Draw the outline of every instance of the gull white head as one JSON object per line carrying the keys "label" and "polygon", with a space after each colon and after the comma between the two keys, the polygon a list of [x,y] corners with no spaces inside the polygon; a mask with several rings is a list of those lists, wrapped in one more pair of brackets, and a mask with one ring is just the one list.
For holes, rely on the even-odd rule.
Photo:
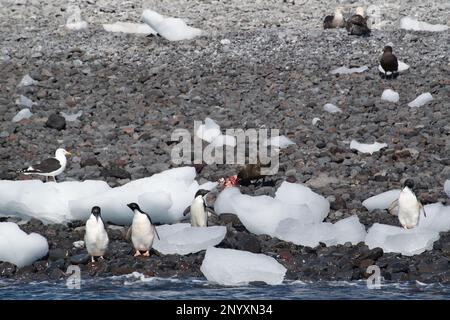
{"label": "gull white head", "polygon": [[363,7],[357,7],[356,10],[356,14],[361,16],[364,17],[365,17],[365,11]]}
{"label": "gull white head", "polygon": [[336,7],[335,11],[334,16],[338,18],[342,18],[343,16],[343,12],[344,8],[341,6],[337,6],[339,7]]}
{"label": "gull white head", "polygon": [[59,159],[59,158],[63,158],[64,157],[65,159],[65,156],[70,156],[71,154],[71,153],[62,148],[58,148],[60,149],[57,149],[55,153],[55,157]]}

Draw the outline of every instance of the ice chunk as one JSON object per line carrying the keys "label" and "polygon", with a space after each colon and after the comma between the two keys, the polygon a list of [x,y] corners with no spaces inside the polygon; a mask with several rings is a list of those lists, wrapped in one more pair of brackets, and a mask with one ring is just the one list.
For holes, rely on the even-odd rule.
{"label": "ice chunk", "polygon": [[228,39],[224,39],[220,40],[220,43],[223,45],[230,45],[231,43],[232,42]]}
{"label": "ice chunk", "polygon": [[[410,68],[411,67],[407,64],[399,60],[398,61],[398,68],[397,72],[401,73],[404,72]],[[392,74],[392,72],[388,72],[386,73],[383,68],[379,64],[378,69],[381,73],[388,74],[388,75]]]}
{"label": "ice chunk", "polygon": [[396,189],[388,191],[382,193],[375,196],[373,196],[363,201],[362,204],[370,212],[377,209],[388,209],[389,207],[392,203],[393,202],[398,199],[401,191],[400,189]]}
{"label": "ice chunk", "polygon": [[283,135],[281,136],[279,136],[273,137],[267,141],[266,140],[266,145],[270,145],[274,147],[279,148],[281,149],[286,148],[291,145],[295,145],[295,142],[294,142],[285,136]]}
{"label": "ice chunk", "polygon": [[350,149],[354,149],[362,153],[367,153],[372,154],[375,152],[377,152],[383,148],[386,148],[388,145],[385,143],[381,143],[375,142],[371,144],[366,144],[357,142],[356,140],[352,140],[350,144]]}
{"label": "ice chunk", "polygon": [[178,224],[157,226],[157,228],[160,239],[155,238],[153,245],[154,249],[163,254],[175,254],[184,255],[205,250],[209,247],[217,245],[224,239],[227,231],[225,226],[199,227],[191,227],[191,225],[187,223],[180,223]]}
{"label": "ice chunk", "polygon": [[446,180],[446,182],[444,184],[444,190],[448,197],[450,197],[450,180]]}
{"label": "ice chunk", "polygon": [[368,70],[368,68],[367,66],[357,67],[347,68],[349,67],[342,66],[331,71],[331,74],[345,74],[360,73],[364,72]]}
{"label": "ice chunk", "polygon": [[422,253],[427,250],[431,250],[435,241],[439,239],[439,233],[432,230],[417,228],[407,230],[403,228],[399,227],[375,223],[368,231],[365,241],[366,245],[371,249],[378,247],[382,248],[384,252],[389,252],[400,253],[403,255],[410,256]]}
{"label": "ice chunk", "polygon": [[36,103],[31,100],[28,98],[22,95],[16,100],[16,104],[22,107],[26,108],[31,109]]}
{"label": "ice chunk", "polygon": [[[24,219],[28,219],[33,217],[47,223],[63,223],[71,220],[72,218],[68,203],[70,201],[79,201],[83,198],[102,193],[110,189],[107,183],[102,181],[89,181],[80,182],[74,181],[55,183],[51,182],[45,183],[39,180],[16,181],[0,180],[0,216],[17,216]],[[89,215],[92,207],[87,209],[87,215]]]}
{"label": "ice chunk", "polygon": [[74,5],[72,5],[67,8],[67,11],[66,28],[70,30],[76,30],[74,31],[82,30],[88,28],[88,24],[87,22],[82,20],[81,15],[81,10],[78,6]]}
{"label": "ice chunk", "polygon": [[432,230],[438,232],[445,232],[450,231],[450,206],[445,206],[441,203],[435,203],[433,204],[425,205],[424,209],[426,213],[426,217],[422,214],[420,217],[419,222],[417,228],[423,230]]}
{"label": "ice chunk", "polygon": [[419,96],[414,100],[407,105],[410,107],[420,107],[428,103],[433,100],[433,99],[432,95],[428,92],[426,93],[424,93]]}
{"label": "ice chunk", "polygon": [[32,114],[30,110],[31,109],[25,108],[20,111],[13,117],[12,122],[20,122],[21,120],[30,118],[32,115]]}
{"label": "ice chunk", "polygon": [[[195,180],[196,173],[194,167],[180,167],[161,172],[150,177],[136,180],[119,187],[113,188],[101,194],[97,194],[92,197],[85,198],[80,201],[70,201],[69,204],[73,218],[83,220],[88,218],[92,206],[97,205],[102,208],[102,215],[104,219],[118,225],[127,225],[131,223],[133,215],[126,205],[131,202],[138,202],[143,201],[143,208],[152,218],[153,222],[160,223],[171,223],[178,222],[183,216],[184,209],[190,205],[196,192],[199,188],[199,184]],[[212,186],[215,184],[208,184]]]}
{"label": "ice chunk", "polygon": [[202,30],[188,26],[182,19],[169,17],[164,17],[156,12],[148,9],[144,11],[142,17],[143,21],[147,24],[160,35],[166,39],[172,41],[189,40],[202,35]]}
{"label": "ice chunk", "polygon": [[366,231],[364,225],[360,223],[358,217],[355,215],[350,217],[343,219],[337,222],[333,226],[337,244],[345,244],[346,242],[350,242],[354,245],[364,241],[366,236]]}
{"label": "ice chunk", "polygon": [[430,24],[426,22],[419,21],[411,17],[405,17],[400,20],[400,28],[408,30],[419,31],[439,32],[442,31],[449,29],[449,26],[445,25],[437,24]]}
{"label": "ice chunk", "polygon": [[17,224],[10,222],[0,222],[0,260],[14,264],[20,268],[31,264],[35,261],[45,256],[48,251],[48,244],[46,239],[42,236],[36,233],[27,234],[20,229]]}
{"label": "ice chunk", "polygon": [[83,112],[81,110],[74,114],[67,114],[63,112],[60,112],[60,114],[64,117],[67,122],[71,122],[75,121],[80,117],[82,116]]}
{"label": "ice chunk", "polygon": [[285,219],[290,218],[298,219],[304,223],[320,222],[328,215],[329,209],[329,204],[327,200],[303,185],[283,182],[277,191],[275,198],[268,196],[251,196],[241,194],[238,188],[227,188],[222,191],[217,198],[215,205],[215,210],[217,214],[226,213],[232,213],[236,214],[247,229],[252,233],[274,235],[279,222]]}
{"label": "ice chunk", "polygon": [[321,119],[316,117],[314,119],[313,117],[312,124],[312,125],[316,126],[320,121],[321,123]]}
{"label": "ice chunk", "polygon": [[211,118],[207,117],[204,124],[200,125],[198,129],[197,130],[196,134],[199,138],[208,142],[211,142],[219,136],[221,135],[221,133],[220,126],[214,122]]}
{"label": "ice chunk", "polygon": [[38,83],[39,82],[33,79],[27,74],[26,74],[22,79],[18,86],[21,87],[34,85]]}
{"label": "ice chunk", "polygon": [[81,249],[85,247],[85,244],[83,240],[81,240],[73,242],[73,247],[76,248]]}
{"label": "ice chunk", "polygon": [[113,24],[103,24],[103,27],[105,31],[110,32],[117,32],[135,34],[147,34],[145,35],[152,34],[156,34],[158,33],[154,30],[147,24],[130,23],[126,22],[117,22]]}
{"label": "ice chunk", "polygon": [[394,103],[397,103],[399,100],[399,94],[396,92],[390,89],[385,89],[382,94],[381,99],[387,101]]}
{"label": "ice chunk", "polygon": [[326,103],[328,104],[325,104],[323,108],[324,110],[325,111],[333,114],[336,113],[342,113],[342,109],[330,103]]}
{"label": "ice chunk", "polygon": [[288,205],[306,205],[310,209],[313,216],[309,220],[313,222],[319,222],[326,218],[328,214],[330,209],[330,205],[328,201],[322,196],[314,192],[309,188],[301,184],[285,182],[283,182],[278,189],[275,194],[275,199],[280,201]]}
{"label": "ice chunk", "polygon": [[321,222],[311,223],[304,223],[297,219],[286,219],[280,222],[275,233],[277,237],[283,240],[292,242],[298,245],[313,247],[316,247],[321,242],[329,246],[350,242],[354,245],[365,240],[366,234],[365,228],[359,221],[358,216],[353,216],[339,221],[334,224]]}
{"label": "ice chunk", "polygon": [[206,254],[200,269],[208,281],[222,285],[244,285],[251,282],[260,281],[271,285],[282,284],[287,269],[279,263],[274,258],[261,254],[256,254],[244,251],[229,249],[222,249],[211,247],[207,249]]}
{"label": "ice chunk", "polygon": [[321,242],[325,243],[328,246],[335,245],[337,244],[333,226],[331,223],[304,223],[297,219],[290,218],[281,221],[277,227],[275,232],[275,236],[283,240],[292,242],[299,245],[315,247]]}

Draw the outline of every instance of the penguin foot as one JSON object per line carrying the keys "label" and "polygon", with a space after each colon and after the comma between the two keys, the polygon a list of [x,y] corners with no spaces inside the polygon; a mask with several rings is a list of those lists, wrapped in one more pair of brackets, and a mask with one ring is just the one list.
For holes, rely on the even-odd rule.
{"label": "penguin foot", "polygon": [[138,249],[134,255],[134,257],[140,256],[141,254],[139,250]]}
{"label": "penguin foot", "polygon": [[143,256],[147,257],[151,256],[150,255],[149,251],[146,251],[143,255]]}

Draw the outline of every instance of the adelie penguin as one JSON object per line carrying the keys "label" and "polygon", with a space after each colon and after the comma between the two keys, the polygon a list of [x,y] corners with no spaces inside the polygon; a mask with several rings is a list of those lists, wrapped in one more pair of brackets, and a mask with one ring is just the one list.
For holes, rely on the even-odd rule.
{"label": "adelie penguin", "polygon": [[397,213],[400,224],[406,229],[411,229],[417,226],[419,219],[422,210],[426,218],[426,213],[421,202],[417,198],[413,191],[414,187],[414,181],[411,179],[407,179],[404,183],[398,199],[396,200],[390,205],[389,210],[392,213]]}
{"label": "adelie penguin", "polygon": [[323,24],[323,28],[325,29],[334,28],[344,28],[345,26],[345,19],[344,19],[342,11],[343,11],[342,7],[336,7],[334,15],[330,15],[325,17]]}
{"label": "adelie penguin", "polygon": [[370,36],[371,31],[368,26],[367,23],[368,18],[365,14],[364,10],[361,6],[356,9],[356,14],[350,17],[351,18],[346,21],[346,29],[349,33],[349,35],[366,36],[364,37]]}
{"label": "adelie penguin", "polygon": [[101,215],[101,208],[95,205],[92,209],[91,214],[89,218],[86,223],[86,230],[84,239],[86,248],[88,252],[91,257],[91,261],[95,263],[95,257],[100,257],[102,260],[108,246],[109,240]]}
{"label": "adelie penguin", "polygon": [[155,233],[159,240],[160,238],[154,225],[153,224],[149,215],[141,210],[138,204],[134,203],[126,204],[134,213],[132,224],[128,231],[127,238],[131,237],[134,248],[136,251],[134,255],[135,257],[141,255],[146,256],[150,256],[149,250],[151,249],[154,239]]}
{"label": "adelie penguin", "polygon": [[191,205],[184,210],[183,216],[186,216],[190,211],[190,218],[191,226],[196,227],[204,227],[208,226],[208,217],[211,213],[214,214],[214,211],[207,206],[204,197],[211,191],[201,189],[196,192],[193,201]]}
{"label": "adelie penguin", "polygon": [[393,54],[393,50],[391,46],[385,46],[383,52],[383,53],[380,59],[380,65],[384,71],[384,74],[382,73],[379,75],[387,77],[390,76],[394,78],[398,77],[398,62],[397,57]]}

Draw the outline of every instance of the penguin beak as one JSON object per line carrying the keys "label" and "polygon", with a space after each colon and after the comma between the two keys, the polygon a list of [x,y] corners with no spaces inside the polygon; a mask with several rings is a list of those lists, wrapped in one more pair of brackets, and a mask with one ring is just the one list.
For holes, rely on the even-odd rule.
{"label": "penguin beak", "polygon": [[72,156],[72,153],[67,151],[64,153],[68,156]]}

